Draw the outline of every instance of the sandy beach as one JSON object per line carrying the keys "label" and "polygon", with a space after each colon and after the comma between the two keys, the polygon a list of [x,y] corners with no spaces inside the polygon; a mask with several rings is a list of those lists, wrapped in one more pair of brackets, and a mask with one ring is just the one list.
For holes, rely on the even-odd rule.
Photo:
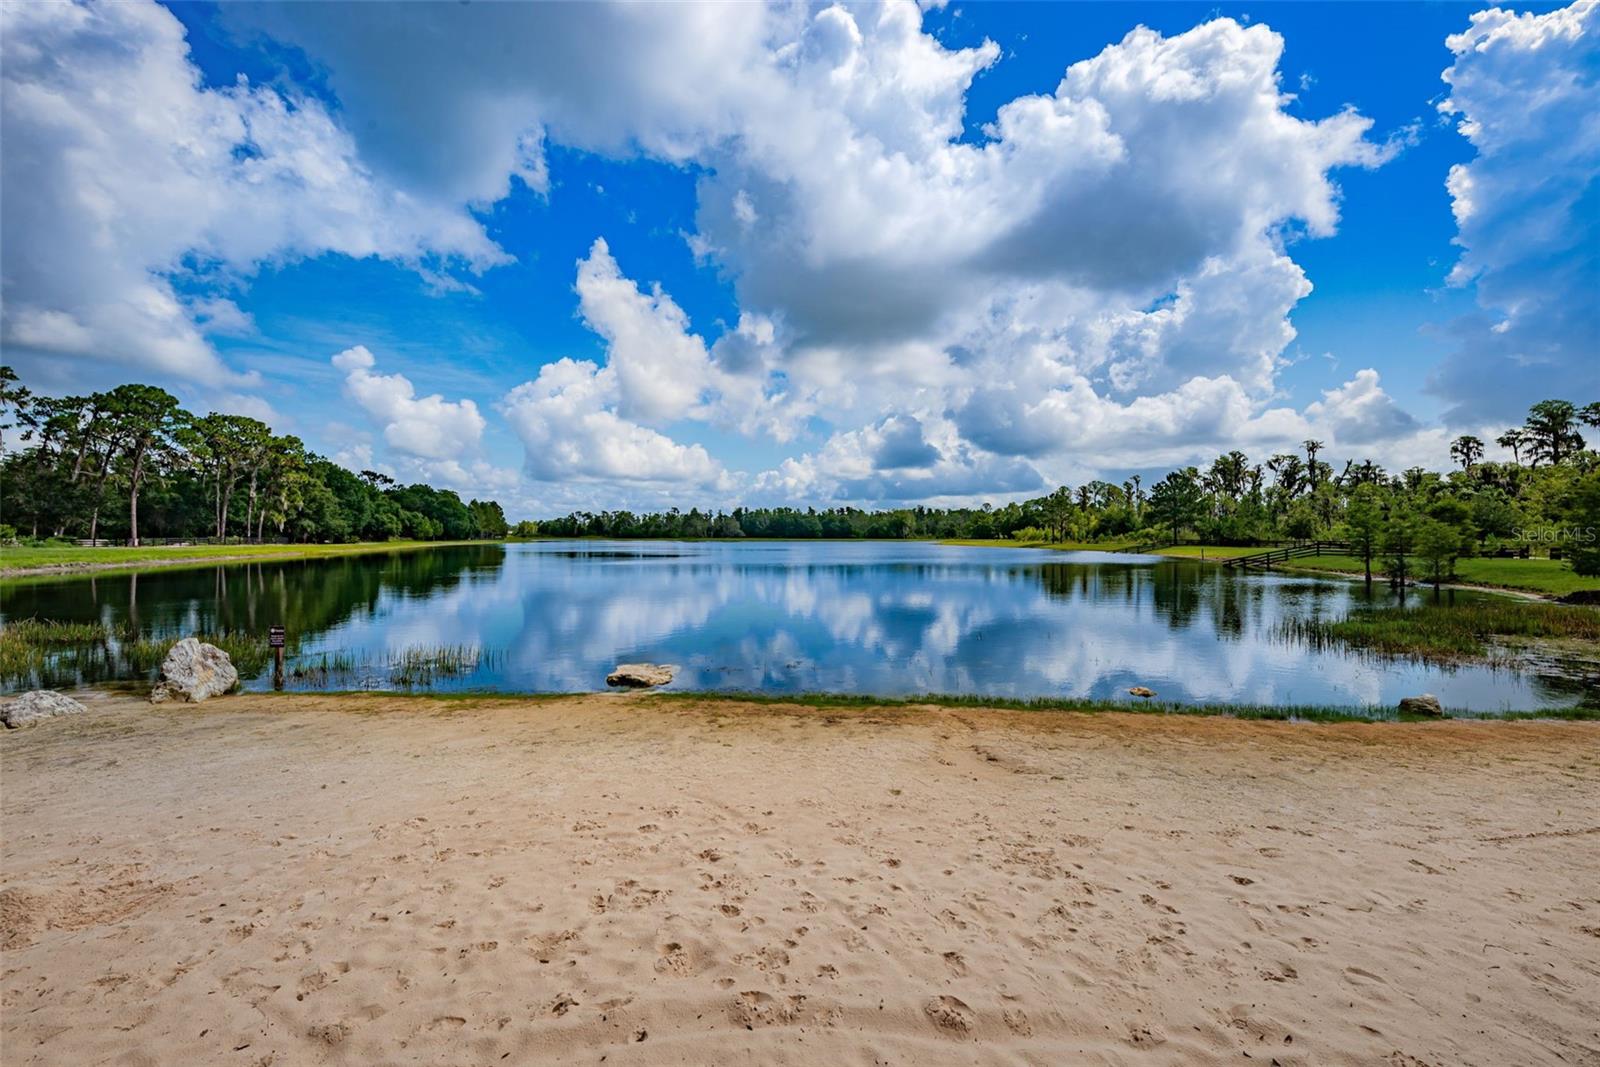
{"label": "sandy beach", "polygon": [[1306,724],[936,708],[825,710],[605,695],[532,701],[238,695],[191,709],[93,693],[91,713],[0,736],[3,1063],[32,1064],[885,1064],[1597,1064],[1600,1050],[1600,725],[1589,723]]}

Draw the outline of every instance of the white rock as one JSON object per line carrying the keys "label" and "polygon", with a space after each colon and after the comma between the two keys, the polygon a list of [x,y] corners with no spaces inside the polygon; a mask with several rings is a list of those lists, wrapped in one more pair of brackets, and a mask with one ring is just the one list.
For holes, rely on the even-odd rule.
{"label": "white rock", "polygon": [[44,719],[64,715],[84,713],[88,708],[77,700],[55,691],[47,690],[36,690],[20,694],[0,704],[0,719],[7,728],[17,728],[33,724]]}
{"label": "white rock", "polygon": [[160,681],[149,696],[152,703],[175,701],[197,703],[232,690],[239,683],[238,675],[227,654],[215,646],[191,637],[179,641],[173,647],[162,664]]}
{"label": "white rock", "polygon": [[676,668],[669,665],[641,664],[620,664],[606,678],[607,685],[615,687],[646,688],[664,685],[672,681]]}

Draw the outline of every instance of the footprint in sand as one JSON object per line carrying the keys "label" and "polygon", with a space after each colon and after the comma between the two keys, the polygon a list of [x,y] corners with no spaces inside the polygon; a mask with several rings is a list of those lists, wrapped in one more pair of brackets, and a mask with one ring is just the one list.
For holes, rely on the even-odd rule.
{"label": "footprint in sand", "polygon": [[942,954],[942,958],[952,974],[957,977],[964,977],[968,972],[964,957],[957,951],[948,951]]}
{"label": "footprint in sand", "polygon": [[738,993],[734,998],[730,1008],[730,1015],[735,1023],[751,1030],[759,1026],[785,1025],[794,1023],[799,1019],[801,1010],[807,998],[803,995],[798,994],[780,998],[762,991],[752,990]]}
{"label": "footprint in sand", "polygon": [[331,1046],[338,1045],[348,1037],[352,1029],[350,1025],[343,1021],[330,1023],[314,1024],[307,1029],[307,1036],[313,1040]]}
{"label": "footprint in sand", "polygon": [[923,1007],[924,1012],[937,1029],[948,1036],[957,1037],[965,1037],[970,1033],[975,1021],[971,1008],[964,1002],[958,998],[950,996],[937,996],[927,1000]]}
{"label": "footprint in sand", "polygon": [[1032,1027],[1025,1013],[1020,1009],[1006,1009],[1003,1013],[1003,1020],[1008,1028],[1015,1034],[1022,1037],[1028,1037],[1032,1035]]}
{"label": "footprint in sand", "polygon": [[659,948],[654,968],[659,973],[682,977],[692,976],[699,969],[689,951],[680,942],[667,942]]}

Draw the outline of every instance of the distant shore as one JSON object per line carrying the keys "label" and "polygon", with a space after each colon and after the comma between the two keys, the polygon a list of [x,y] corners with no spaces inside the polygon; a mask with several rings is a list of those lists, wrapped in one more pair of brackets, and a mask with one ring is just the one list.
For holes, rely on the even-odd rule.
{"label": "distant shore", "polygon": [[129,547],[31,546],[0,546],[0,579],[19,577],[56,575],[69,576],[78,572],[140,570],[150,568],[296,560],[500,543],[482,540],[463,541],[394,541],[347,543],[206,545],[202,544]]}
{"label": "distant shore", "polygon": [[[295,560],[525,541],[609,540],[600,538],[535,538],[500,541],[397,541],[338,544],[265,544],[162,546],[152,547],[0,546],[0,580],[30,577],[70,576],[77,573],[134,571],[152,568]],[[1553,598],[1577,591],[1600,591],[1600,578],[1580,577],[1558,560],[1468,558],[1457,561],[1457,575],[1448,587]],[[1019,548],[1066,552],[1084,551],[1116,553],[1138,551],[1163,557],[1217,562],[1262,551],[1261,547],[1186,544],[1144,549],[1131,542],[1053,542],[1000,539],[912,539],[955,546]],[[1360,577],[1364,567],[1351,556],[1301,557],[1274,567],[1277,572]],[[642,544],[676,540],[697,542],[794,541],[787,538],[682,538],[678,539],[636,539]],[[868,543],[863,539],[805,539],[795,542]],[[1381,567],[1375,565],[1374,578],[1381,577]]]}
{"label": "distant shore", "polygon": [[[1465,557],[1457,561],[1455,578],[1446,587],[1553,598],[1579,591],[1600,591],[1600,577],[1577,576],[1564,562],[1544,558],[1512,559]],[[1359,578],[1365,573],[1362,560],[1346,555],[1303,556],[1273,566],[1274,572],[1353,577]],[[961,539],[942,543],[980,547],[1036,548],[1057,551],[1140,552],[1132,543],[1059,542]],[[1263,551],[1261,546],[1242,546],[1186,544],[1141,550],[1147,555],[1218,562]],[[1384,578],[1381,561],[1374,560],[1373,579]]]}
{"label": "distant shore", "polygon": [[670,1063],[1066,1062],[1455,1063],[1582,1059],[1594,1033],[1587,990],[1596,922],[1583,908],[1600,873],[1600,830],[1584,804],[1600,762],[1600,727],[1588,722],[1280,723],[1192,717],[1052,714],[967,707],[818,706],[607,694],[432,700],[380,696],[243,695],[180,708],[94,691],[89,712],[0,736],[0,933],[7,964],[6,1063],[177,1062],[595,1062],[653,1067]]}

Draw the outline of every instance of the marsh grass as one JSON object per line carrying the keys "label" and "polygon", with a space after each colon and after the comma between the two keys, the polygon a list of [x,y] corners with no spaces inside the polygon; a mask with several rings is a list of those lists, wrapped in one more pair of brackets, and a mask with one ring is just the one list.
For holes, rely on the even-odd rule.
{"label": "marsh grass", "polygon": [[1516,666],[1522,659],[1512,646],[1526,642],[1553,641],[1600,642],[1600,612],[1584,607],[1505,599],[1488,599],[1457,604],[1425,604],[1404,608],[1363,608],[1336,619],[1289,619],[1278,623],[1273,632],[1279,638],[1319,650],[1326,648],[1353,649],[1390,657],[1407,657],[1433,663],[1481,662],[1504,667]]}
{"label": "marsh grass", "polygon": [[328,651],[299,658],[286,669],[287,676],[299,683],[324,687],[337,678],[344,678],[358,671],[363,665],[352,652],[342,650]]}
{"label": "marsh grass", "polygon": [[106,636],[106,628],[98,623],[78,623],[30,618],[7,622],[0,634],[10,640],[43,647],[88,644],[102,641]]}
{"label": "marsh grass", "polygon": [[26,641],[14,634],[9,627],[0,633],[0,682],[8,683],[14,680],[26,680],[35,677],[42,671],[45,661],[45,648]]}
{"label": "marsh grass", "polygon": [[[242,678],[257,675],[267,667],[271,659],[271,650],[265,638],[249,635],[227,634],[194,634],[201,642],[214,645],[226,653]],[[124,642],[121,647],[122,655],[133,673],[148,675],[155,673],[179,638],[140,638]]]}
{"label": "marsh grass", "polygon": [[97,624],[58,622],[31,618],[7,622],[0,632],[0,681],[28,681],[41,675],[50,660],[66,655],[72,656],[74,648],[105,641],[105,629]]}
{"label": "marsh grass", "polygon": [[391,653],[387,662],[391,683],[404,688],[429,687],[437,680],[456,677],[473,672],[485,658],[485,654],[475,646],[457,645],[411,647]]}
{"label": "marsh grass", "polygon": [[[0,632],[0,684],[20,688],[33,685],[48,672],[52,675],[71,674],[80,677],[116,673],[152,677],[179,637],[158,638],[140,634],[127,627],[108,627],[99,623],[79,623],[29,619],[7,622]],[[243,677],[259,674],[270,663],[271,651],[264,637],[235,634],[197,634],[198,639],[224,650]]]}
{"label": "marsh grass", "polygon": [[481,666],[492,667],[503,660],[504,654],[468,645],[438,645],[434,646],[415,646],[387,651],[380,659],[347,650],[328,651],[300,658],[287,671],[288,677],[305,687],[371,690],[375,688],[426,689],[443,680],[458,678],[470,674]]}

